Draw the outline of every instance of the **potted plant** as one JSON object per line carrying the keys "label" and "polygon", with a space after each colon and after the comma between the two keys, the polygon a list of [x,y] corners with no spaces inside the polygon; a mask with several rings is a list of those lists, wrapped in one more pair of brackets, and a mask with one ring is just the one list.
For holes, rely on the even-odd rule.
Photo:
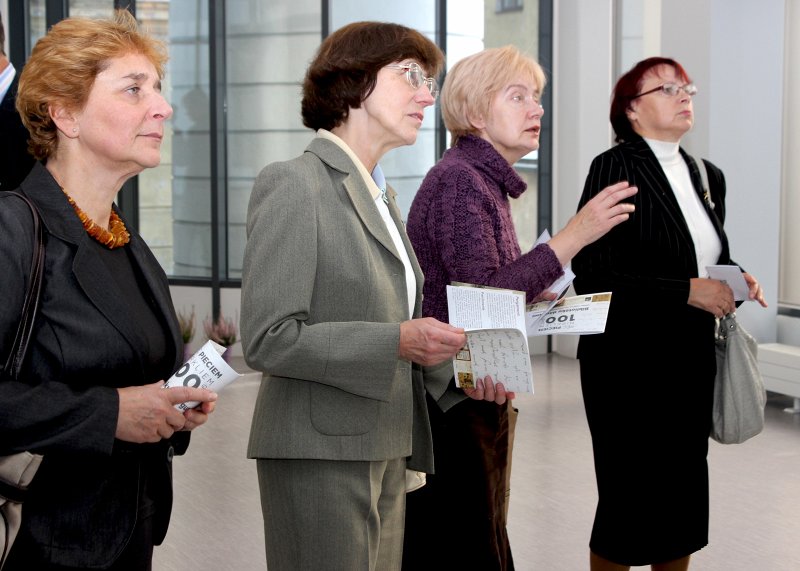
{"label": "potted plant", "polygon": [[230,356],[230,348],[237,340],[237,327],[235,321],[231,318],[225,318],[221,312],[216,321],[207,317],[203,323],[205,333],[208,339],[213,341],[227,348],[223,356],[227,361]]}
{"label": "potted plant", "polygon": [[182,310],[177,313],[178,323],[184,346],[184,362],[191,356],[191,349],[190,344],[194,337],[195,331],[195,311],[193,305],[191,310],[188,314]]}

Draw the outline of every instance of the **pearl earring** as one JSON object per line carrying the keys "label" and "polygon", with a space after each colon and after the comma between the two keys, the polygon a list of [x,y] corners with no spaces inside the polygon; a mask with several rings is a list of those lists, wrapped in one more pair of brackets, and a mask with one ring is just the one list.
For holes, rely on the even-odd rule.
{"label": "pearl earring", "polygon": [[75,133],[79,130],[75,127],[73,127],[72,130],[73,133]]}

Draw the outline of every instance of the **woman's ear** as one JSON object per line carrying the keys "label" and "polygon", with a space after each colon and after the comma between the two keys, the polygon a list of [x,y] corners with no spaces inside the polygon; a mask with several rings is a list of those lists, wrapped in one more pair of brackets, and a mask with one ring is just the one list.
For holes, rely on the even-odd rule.
{"label": "woman's ear", "polygon": [[474,116],[468,114],[467,118],[472,127],[481,132],[486,126],[486,121],[482,115]]}
{"label": "woman's ear", "polygon": [[636,121],[638,118],[636,111],[633,107],[629,106],[626,110],[626,116],[628,120],[632,123]]}
{"label": "woman's ear", "polygon": [[69,138],[76,138],[79,132],[77,119],[73,113],[62,106],[54,105],[50,105],[48,109],[51,118],[59,131],[65,136]]}

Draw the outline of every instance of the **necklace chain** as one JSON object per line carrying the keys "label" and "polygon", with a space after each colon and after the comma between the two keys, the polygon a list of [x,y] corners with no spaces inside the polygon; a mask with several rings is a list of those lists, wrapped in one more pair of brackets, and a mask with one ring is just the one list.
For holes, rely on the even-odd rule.
{"label": "necklace chain", "polygon": [[75,202],[62,187],[62,190],[79,218],[86,232],[94,239],[111,250],[126,245],[130,240],[130,235],[126,228],[124,223],[112,208],[109,221],[109,231],[92,220]]}

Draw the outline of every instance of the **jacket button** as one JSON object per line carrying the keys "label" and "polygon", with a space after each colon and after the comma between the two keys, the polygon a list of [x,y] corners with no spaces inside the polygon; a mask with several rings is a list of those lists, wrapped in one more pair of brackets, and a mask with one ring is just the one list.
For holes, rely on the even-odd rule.
{"label": "jacket button", "polygon": [[171,463],[173,459],[174,455],[174,447],[170,445],[167,450],[167,461]]}

